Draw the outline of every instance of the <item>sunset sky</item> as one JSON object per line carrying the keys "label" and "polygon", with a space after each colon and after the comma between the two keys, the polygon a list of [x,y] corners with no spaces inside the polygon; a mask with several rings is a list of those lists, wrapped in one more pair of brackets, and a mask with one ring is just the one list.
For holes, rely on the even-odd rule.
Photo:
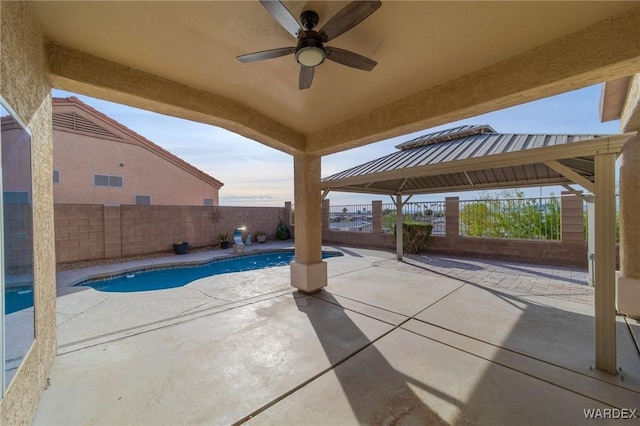
{"label": "sunset sky", "polygon": [[[251,206],[281,206],[286,201],[293,201],[293,160],[291,156],[220,128],[162,115],[60,90],[53,90],[53,97],[75,96],[84,102],[173,153],[224,183],[220,193],[220,205]],[[322,162],[322,178],[396,151],[395,146],[419,135],[464,124],[488,124],[501,133],[603,134],[620,133],[619,121],[603,123],[599,121],[599,103],[601,86],[597,85],[560,95],[433,128],[401,137],[390,139],[359,148],[323,157]],[[363,194],[329,193],[331,204],[358,204],[381,198],[385,203],[391,201],[385,196]],[[537,188],[527,191],[527,195],[558,193],[563,189],[557,186],[541,189]],[[443,200],[447,193],[428,196],[414,196],[412,201]],[[467,199],[478,196],[478,192],[455,194]]]}

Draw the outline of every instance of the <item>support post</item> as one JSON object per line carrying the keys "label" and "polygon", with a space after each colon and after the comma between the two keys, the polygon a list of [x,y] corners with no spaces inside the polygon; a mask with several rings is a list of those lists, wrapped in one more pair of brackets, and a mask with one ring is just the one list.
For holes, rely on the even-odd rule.
{"label": "support post", "polygon": [[403,258],[403,211],[403,207],[402,196],[399,192],[396,196],[396,202],[395,200],[396,208],[396,244],[397,260],[402,262]]}
{"label": "support post", "polygon": [[596,154],[595,159],[595,284],[595,356],[597,369],[612,374],[617,374],[616,347],[616,303],[615,270],[616,266],[615,217],[615,154]]}
{"label": "support post", "polygon": [[588,270],[589,286],[595,286],[595,196],[591,195],[588,195],[583,197],[587,204],[587,233],[588,251],[587,255],[588,265]]}
{"label": "support post", "polygon": [[327,285],[327,264],[322,261],[322,242],[321,177],[321,162],[319,156],[300,153],[294,155],[294,200],[295,204],[294,217],[296,233],[295,238],[295,260],[290,264],[291,280],[291,285],[304,292],[311,293],[319,290]]}

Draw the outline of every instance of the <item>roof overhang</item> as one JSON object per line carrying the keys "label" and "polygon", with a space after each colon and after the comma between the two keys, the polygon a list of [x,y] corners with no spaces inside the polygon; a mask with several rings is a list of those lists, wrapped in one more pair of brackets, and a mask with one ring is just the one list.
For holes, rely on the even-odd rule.
{"label": "roof overhang", "polygon": [[602,83],[602,92],[600,100],[600,116],[602,121],[605,122],[615,120],[620,118],[624,107],[631,78],[630,76]]}
{"label": "roof overhang", "polygon": [[[53,87],[186,119],[216,125],[290,154],[325,155],[372,143],[637,73],[640,69],[640,9],[638,2],[596,1],[588,2],[430,1],[383,1],[382,7],[356,27],[332,41],[330,46],[350,50],[379,62],[374,71],[365,72],[328,61],[319,66],[310,90],[298,90],[299,67],[293,55],[255,63],[240,63],[235,57],[250,52],[295,45],[296,40],[256,1],[169,2],[29,1],[43,34],[50,81]],[[283,1],[294,17],[311,8],[320,15],[319,29],[348,3],[341,1]],[[3,2],[3,22],[10,12],[18,15],[21,3]]]}
{"label": "roof overhang", "polygon": [[595,180],[594,162],[596,155],[610,153],[619,154],[626,141],[634,137],[637,133],[624,134],[601,137],[559,145],[536,148],[425,165],[363,174],[342,178],[325,178],[320,186],[324,190],[376,194],[422,194],[465,191],[495,188],[579,184],[592,192],[592,184]]}

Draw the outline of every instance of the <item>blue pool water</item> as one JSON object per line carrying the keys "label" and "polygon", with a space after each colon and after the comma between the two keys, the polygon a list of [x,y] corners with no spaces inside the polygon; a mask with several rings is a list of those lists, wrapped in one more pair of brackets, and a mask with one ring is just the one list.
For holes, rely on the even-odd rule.
{"label": "blue pool water", "polygon": [[5,314],[8,314],[32,307],[33,307],[33,292],[31,287],[27,288],[7,289],[5,291]]}
{"label": "blue pool water", "polygon": [[[166,289],[180,287],[198,279],[208,276],[290,265],[294,258],[294,251],[280,251],[216,260],[206,264],[190,267],[179,267],[139,272],[130,272],[126,275],[104,280],[85,282],[77,285],[89,286],[99,291],[110,292],[134,292]],[[342,256],[340,252],[323,252],[323,258]]]}

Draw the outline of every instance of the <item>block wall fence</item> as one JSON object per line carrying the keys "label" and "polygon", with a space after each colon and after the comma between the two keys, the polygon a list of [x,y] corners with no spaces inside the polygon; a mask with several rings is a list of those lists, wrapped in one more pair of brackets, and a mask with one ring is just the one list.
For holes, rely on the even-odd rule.
{"label": "block wall fence", "polygon": [[[287,207],[167,206],[149,206],[121,205],[117,206],[99,205],[58,204],[54,205],[56,259],[57,263],[124,257],[161,252],[170,252],[174,242],[188,242],[191,247],[202,247],[216,245],[219,233],[232,234],[236,227],[245,226],[246,232],[255,237],[256,230],[266,232],[267,239],[275,239],[276,227],[280,219],[288,224],[289,216],[285,214]],[[212,221],[212,214],[218,217]]]}
{"label": "block wall fence", "polygon": [[[275,239],[276,224],[281,220],[289,226],[293,238],[295,229],[291,222],[292,206],[288,201],[284,207],[236,207],[172,206],[144,206],[124,205],[116,206],[55,204],[55,233],[56,259],[57,263],[115,258],[171,251],[173,242],[187,241],[191,247],[203,247],[216,245],[218,234],[232,231],[239,226],[246,226],[247,232],[255,236],[255,231],[264,231],[269,239]],[[587,244],[584,240],[583,227],[583,203],[581,198],[569,193],[563,193],[561,199],[561,241],[467,237],[459,235],[459,197],[446,197],[446,215],[445,235],[432,235],[428,242],[428,253],[465,257],[480,257],[501,260],[564,266],[587,267]],[[392,234],[382,231],[382,201],[372,202],[372,232],[337,231],[329,229],[330,201],[324,200],[322,204],[322,227],[323,243],[395,251],[395,241]],[[217,222],[212,220],[211,216],[214,211],[220,212]]]}
{"label": "block wall fence", "polygon": [[[499,260],[566,266],[587,267],[587,244],[584,240],[583,221],[583,198],[564,191],[561,198],[561,241],[467,237],[459,235],[459,197],[446,197],[445,226],[445,235],[430,235],[427,245],[428,253],[465,257],[481,257]],[[324,200],[322,205],[323,243],[373,248],[395,251],[395,240],[393,234],[382,232],[382,201],[372,201],[373,231],[369,233],[331,230],[329,224],[330,200]]]}

